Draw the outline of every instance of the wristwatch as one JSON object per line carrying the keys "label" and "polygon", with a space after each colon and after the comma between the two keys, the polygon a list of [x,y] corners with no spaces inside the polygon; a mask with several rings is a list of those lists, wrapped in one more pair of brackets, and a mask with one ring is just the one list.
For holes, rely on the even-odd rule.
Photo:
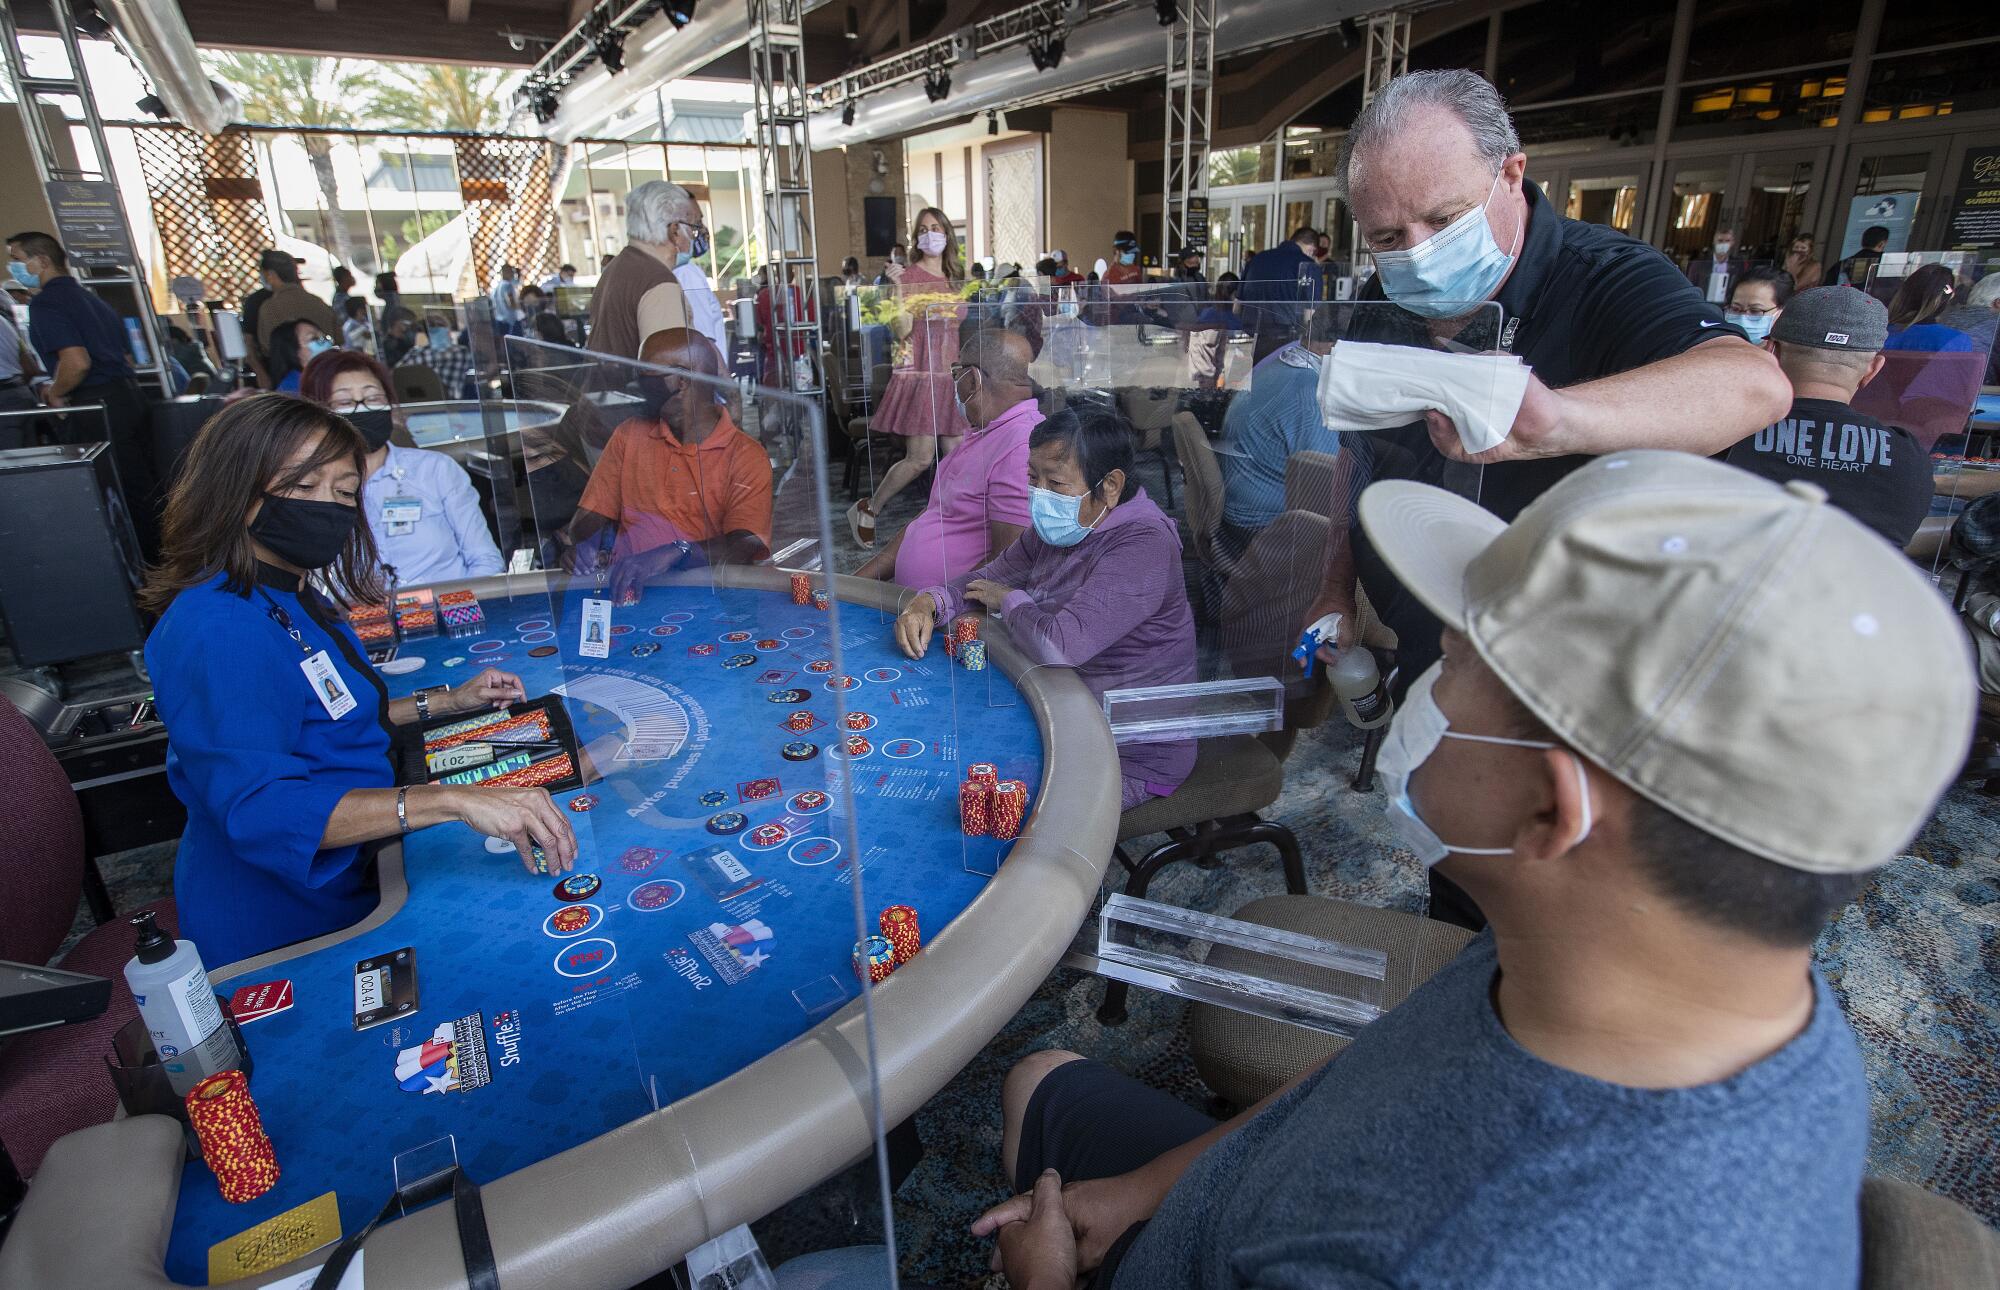
{"label": "wristwatch", "polygon": [[438,690],[450,689],[445,685],[437,685],[418,689],[414,692],[413,697],[415,701],[419,721],[428,722],[432,716],[429,701],[430,694]]}

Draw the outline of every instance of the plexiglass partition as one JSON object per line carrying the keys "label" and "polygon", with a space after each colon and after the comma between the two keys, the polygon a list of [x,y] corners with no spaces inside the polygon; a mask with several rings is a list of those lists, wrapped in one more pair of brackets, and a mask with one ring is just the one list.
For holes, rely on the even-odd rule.
{"label": "plexiglass partition", "polygon": [[[569,801],[592,889],[559,931],[582,990],[613,992],[628,1027],[645,1100],[675,1124],[694,1095],[739,1111],[682,1141],[705,1203],[734,1194],[717,1172],[773,1149],[770,1124],[796,1118],[795,1143],[758,1164],[771,1172],[761,1192],[775,1204],[820,1184],[853,1162],[826,1157],[812,1135],[862,1119],[880,1144],[870,990],[915,949],[918,915],[883,917],[897,884],[865,875],[854,804],[855,771],[894,728],[876,729],[873,677],[889,653],[851,630],[821,566],[828,528],[819,407],[794,395],[736,384],[705,337],[683,331],[648,365],[510,337],[501,344],[507,379],[485,404],[489,422],[535,411],[518,429],[529,531],[523,544],[546,581],[541,606],[510,629],[552,679],[581,755]],[[881,1171],[863,1170],[844,1187],[853,1245],[890,1242]],[[784,1088],[785,1051],[809,1034],[848,1053],[843,1075]],[[711,1231],[756,1217],[717,1201]],[[787,1100],[777,1120],[759,1113],[760,1101]]]}

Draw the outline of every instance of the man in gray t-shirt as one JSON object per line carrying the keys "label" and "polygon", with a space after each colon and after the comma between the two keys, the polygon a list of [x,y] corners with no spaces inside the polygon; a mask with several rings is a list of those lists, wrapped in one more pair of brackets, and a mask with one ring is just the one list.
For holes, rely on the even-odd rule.
{"label": "man in gray t-shirt", "polygon": [[1780,486],[1691,454],[1631,450],[1582,466],[1508,524],[1428,485],[1390,480],[1361,495],[1360,523],[1401,582],[1447,625],[1443,661],[1412,683],[1379,756],[1388,814],[1410,851],[1459,882],[1490,916],[1491,929],[1334,1058],[1225,1125],[1074,1053],[1036,1053],[1014,1068],[1003,1091],[1003,1161],[1021,1194],[981,1218],[1015,1290],[1071,1287],[1082,1273],[1118,1290],[1164,1287],[1856,1287],[1860,1273],[1859,1193],[1868,1137],[1868,1099],[1855,1039],[1809,953],[1818,930],[1924,823],[1965,756],[1976,693],[1967,653],[1946,605],[1899,553],[1804,482]]}

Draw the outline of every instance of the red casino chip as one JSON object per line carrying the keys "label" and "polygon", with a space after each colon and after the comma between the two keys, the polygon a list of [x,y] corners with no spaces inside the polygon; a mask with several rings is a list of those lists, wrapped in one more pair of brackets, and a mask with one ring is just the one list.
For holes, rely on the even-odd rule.
{"label": "red casino chip", "polygon": [[579,794],[568,801],[567,806],[572,812],[586,813],[594,808],[599,802],[599,798],[595,794]]}
{"label": "red casino chip", "polygon": [[618,862],[620,869],[624,872],[632,874],[643,874],[655,867],[664,856],[663,852],[653,848],[641,846],[633,846],[624,851],[620,856]]}
{"label": "red casino chip", "polygon": [[582,931],[589,927],[596,917],[590,908],[580,905],[569,905],[554,912],[549,919],[550,928],[557,932],[568,934]]}
{"label": "red casino chip", "polygon": [[806,670],[813,673],[821,674],[830,673],[832,669],[832,664],[830,660],[814,660],[806,664]]}
{"label": "red casino chip", "polygon": [[848,757],[862,757],[868,755],[872,750],[872,746],[868,740],[859,734],[847,736],[842,745],[844,751]]}
{"label": "red casino chip", "polygon": [[780,824],[765,824],[757,827],[750,832],[750,843],[762,847],[772,847],[780,844],[790,837],[789,830]]}

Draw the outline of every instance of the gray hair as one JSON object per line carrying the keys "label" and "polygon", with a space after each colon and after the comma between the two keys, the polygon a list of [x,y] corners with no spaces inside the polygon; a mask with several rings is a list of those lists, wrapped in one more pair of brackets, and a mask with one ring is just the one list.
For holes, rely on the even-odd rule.
{"label": "gray hair", "polygon": [[1966,300],[1966,306],[1977,309],[1983,308],[1990,309],[2000,303],[2000,272],[1990,272],[1973,286]]}
{"label": "gray hair", "polygon": [[1491,164],[1496,173],[1506,158],[1521,150],[1519,135],[1499,91],[1480,74],[1463,68],[1412,72],[1390,80],[1363,109],[1341,141],[1336,168],[1336,189],[1344,199],[1349,195],[1352,161],[1355,151],[1372,148],[1402,129],[1416,110],[1439,107],[1455,116],[1470,132],[1476,153]]}
{"label": "gray hair", "polygon": [[669,226],[676,221],[688,221],[694,203],[691,194],[682,186],[663,180],[652,180],[633,188],[626,196],[626,232],[629,240],[660,246],[670,240]]}

